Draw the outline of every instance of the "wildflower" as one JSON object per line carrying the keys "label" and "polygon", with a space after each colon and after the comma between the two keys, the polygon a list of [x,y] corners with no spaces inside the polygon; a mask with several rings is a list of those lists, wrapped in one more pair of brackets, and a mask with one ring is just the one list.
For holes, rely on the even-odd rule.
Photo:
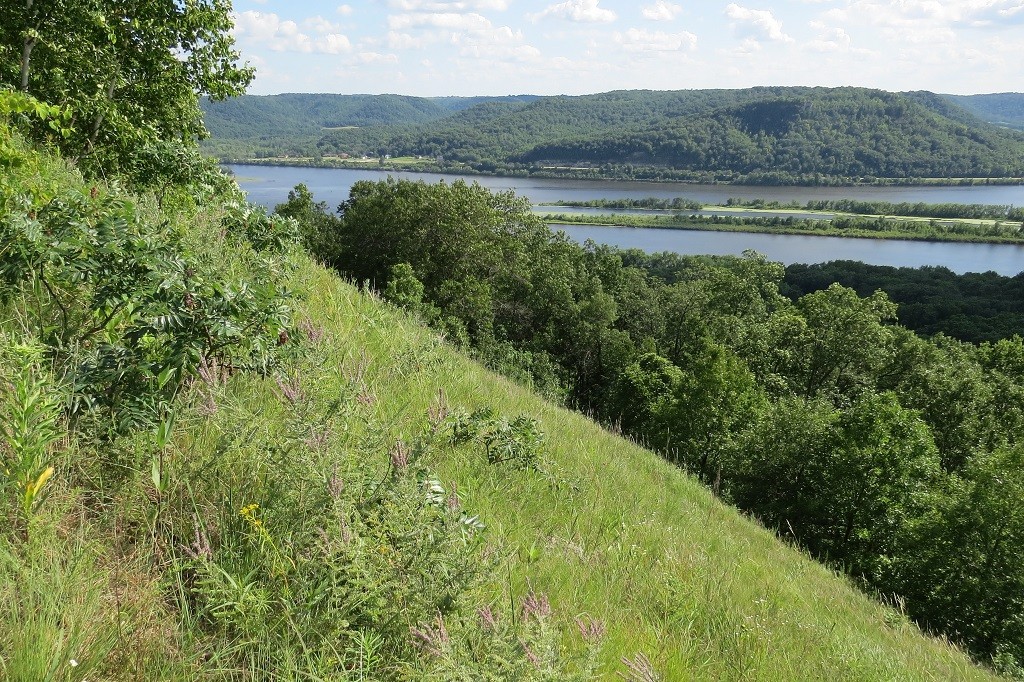
{"label": "wildflower", "polygon": [[603,638],[606,633],[606,629],[605,624],[601,621],[590,618],[585,618],[581,617],[576,619],[576,623],[584,640],[589,643],[594,643]]}
{"label": "wildflower", "polygon": [[497,626],[497,619],[490,607],[488,606],[478,609],[477,613],[484,629],[492,632],[496,630]]}
{"label": "wildflower", "polygon": [[309,436],[304,439],[304,444],[312,450],[322,450],[326,445],[329,439],[330,433],[329,429],[316,430],[314,429]]}
{"label": "wildflower", "polygon": [[542,594],[539,595],[531,588],[529,592],[524,599],[522,609],[524,618],[535,617],[539,620],[548,617],[551,613],[551,607],[548,598]]}
{"label": "wildflower", "polygon": [[661,682],[662,678],[655,670],[652,663],[642,652],[638,652],[633,660],[623,657],[620,661],[627,667],[628,674],[618,673],[618,675],[629,682]]}
{"label": "wildflower", "polygon": [[419,627],[411,626],[410,631],[415,644],[434,656],[441,657],[444,647],[449,643],[450,638],[441,615],[438,611],[433,624],[424,624]]}
{"label": "wildflower", "polygon": [[446,500],[446,504],[447,508],[451,511],[456,511],[460,506],[460,501],[457,492],[457,485],[453,482],[452,486],[452,490]]}
{"label": "wildflower", "polygon": [[296,377],[287,382],[278,377],[277,384],[279,391],[279,396],[283,398],[288,402],[293,404],[301,400],[304,396],[301,385]]}
{"label": "wildflower", "polygon": [[74,668],[78,666],[78,661],[75,659],[70,659],[69,662],[70,667]]}
{"label": "wildflower", "polygon": [[409,460],[409,450],[401,440],[398,440],[392,449],[390,454],[392,467],[397,471],[403,470],[408,466]]}
{"label": "wildflower", "polygon": [[199,518],[196,516],[193,521],[194,525],[194,538],[193,543],[189,546],[182,546],[182,550],[191,558],[195,560],[211,560],[213,555],[208,538],[204,530],[200,526]]}
{"label": "wildflower", "polygon": [[541,659],[524,641],[520,640],[520,643],[523,648],[525,655],[527,659],[535,668],[539,668],[541,664]]}
{"label": "wildflower", "polygon": [[325,332],[323,328],[315,325],[306,319],[299,323],[299,328],[311,344],[316,345],[323,339]]}
{"label": "wildflower", "polygon": [[432,429],[436,430],[440,425],[449,416],[449,411],[445,395],[443,389],[439,388],[437,401],[428,408],[428,420]]}
{"label": "wildflower", "polygon": [[344,486],[343,480],[338,473],[336,464],[328,483],[328,491],[331,497],[336,500],[341,496]]}

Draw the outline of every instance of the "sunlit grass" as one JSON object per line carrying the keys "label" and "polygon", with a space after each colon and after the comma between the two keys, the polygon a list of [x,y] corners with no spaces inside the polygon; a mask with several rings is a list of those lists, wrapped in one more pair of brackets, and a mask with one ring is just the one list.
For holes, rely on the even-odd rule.
{"label": "sunlit grass", "polygon": [[607,676],[624,669],[619,659],[644,652],[667,679],[766,679],[935,680],[984,678],[988,675],[942,641],[926,638],[902,616],[856,591],[844,578],[814,562],[718,501],[704,488],[655,455],[605,431],[582,416],[551,405],[440,344],[435,336],[403,315],[318,269],[304,265],[297,271],[295,289],[305,295],[302,312],[326,327],[332,340],[325,347],[325,366],[337,368],[366,354],[369,384],[377,399],[378,419],[398,435],[414,433],[441,392],[452,410],[490,406],[510,415],[525,413],[537,418],[547,436],[546,463],[536,472],[510,470],[488,464],[481,453],[463,448],[446,450],[435,463],[447,484],[454,484],[464,505],[488,524],[488,539],[506,558],[506,571],[494,575],[490,588],[495,602],[523,593],[528,585],[547,593],[568,627],[576,615],[586,614],[604,621],[609,631],[602,656]]}

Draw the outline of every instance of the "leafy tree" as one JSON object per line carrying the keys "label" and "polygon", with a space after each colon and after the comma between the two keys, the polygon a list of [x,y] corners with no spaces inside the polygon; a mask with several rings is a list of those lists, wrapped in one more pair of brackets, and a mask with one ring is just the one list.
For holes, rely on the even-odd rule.
{"label": "leafy tree", "polygon": [[615,381],[607,409],[610,416],[624,432],[647,442],[654,448],[663,445],[650,439],[654,434],[656,416],[663,412],[673,397],[676,388],[683,380],[683,372],[668,360],[654,353],[646,353],[623,369]]}
{"label": "leafy tree", "polygon": [[871,387],[878,365],[891,354],[891,329],[883,324],[895,317],[896,307],[883,292],[877,292],[870,297],[862,299],[853,290],[834,284],[827,289],[804,296],[797,303],[796,308],[802,321],[786,330],[786,336],[776,339],[776,345],[783,353],[780,360],[787,366],[783,372],[789,379],[793,393],[810,399],[822,394],[835,397]]}
{"label": "leafy tree", "polygon": [[928,502],[928,492],[939,471],[938,457],[927,427],[914,412],[902,408],[893,394],[866,394],[846,410],[837,410],[825,401],[792,398],[780,401],[741,437],[729,465],[736,471],[730,482],[730,493],[739,506],[750,510],[770,527],[793,535],[816,554],[841,564],[860,576],[877,577],[886,561],[896,553],[903,532],[910,521],[920,517]]}
{"label": "leafy tree", "polygon": [[1024,662],[1024,548],[1024,507],[1019,503],[1024,496],[1024,450],[1016,446],[974,458],[966,478],[954,478],[948,494],[941,497],[935,513],[924,515],[916,522],[913,535],[914,543],[899,559],[894,587],[907,597],[910,614],[928,628],[943,632],[981,657],[1010,657],[1010,662]]}
{"label": "leafy tree", "polygon": [[301,183],[289,192],[287,201],[275,207],[274,212],[279,215],[295,219],[300,227],[301,239],[306,249],[328,265],[337,266],[340,258],[339,237],[340,221],[338,217],[329,212],[327,202],[316,202],[306,185]]}
{"label": "leafy tree", "polygon": [[669,456],[709,483],[720,478],[723,453],[730,447],[734,435],[755,419],[763,406],[763,395],[747,365],[726,347],[704,338],[698,350],[691,354],[683,365],[681,379],[674,385],[671,400],[661,403],[655,417],[657,435],[652,439],[654,443],[664,442]]}
{"label": "leafy tree", "polygon": [[24,0],[8,3],[0,30],[0,84],[27,92],[42,101],[64,107],[73,114],[69,136],[60,143],[64,152],[95,172],[123,171],[146,179],[153,174],[140,151],[171,141],[188,146],[205,134],[198,99],[201,94],[217,99],[242,94],[254,75],[253,69],[237,65],[239,56],[233,44],[230,0],[142,0]]}
{"label": "leafy tree", "polygon": [[399,306],[416,311],[422,303],[424,289],[422,283],[417,279],[411,266],[407,263],[400,263],[393,266],[384,294],[385,299]]}

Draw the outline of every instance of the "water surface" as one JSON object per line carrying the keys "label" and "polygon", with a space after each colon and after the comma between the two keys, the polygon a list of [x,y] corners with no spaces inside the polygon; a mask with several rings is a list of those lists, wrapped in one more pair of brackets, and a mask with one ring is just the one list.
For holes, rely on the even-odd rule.
{"label": "water surface", "polygon": [[[318,201],[325,201],[333,209],[347,198],[352,184],[360,180],[378,181],[391,176],[429,182],[466,180],[496,191],[511,189],[536,204],[566,201],[655,197],[666,199],[680,197],[708,204],[723,204],[730,198],[803,203],[818,199],[851,199],[906,202],[1024,205],[1024,186],[906,187],[778,187],[527,178],[517,178],[381,171],[366,169],[338,169],[242,165],[228,165],[252,201],[271,208],[287,199],[287,194],[296,184],[305,183]],[[1004,275],[1015,275],[1024,270],[1024,246],[899,240],[881,240],[819,236],[675,230],[655,228],[626,228],[583,226],[557,226],[578,242],[588,239],[627,248],[695,254],[738,255],[750,248],[784,264],[824,262],[841,259],[857,260],[870,264],[915,267],[926,265],[944,266],[958,273],[994,271]],[[542,207],[537,210],[559,210],[554,207]],[[759,215],[773,215],[772,211],[761,211]],[[596,212],[609,213],[608,209],[592,209]],[[592,212],[584,209],[570,209],[574,212]]]}

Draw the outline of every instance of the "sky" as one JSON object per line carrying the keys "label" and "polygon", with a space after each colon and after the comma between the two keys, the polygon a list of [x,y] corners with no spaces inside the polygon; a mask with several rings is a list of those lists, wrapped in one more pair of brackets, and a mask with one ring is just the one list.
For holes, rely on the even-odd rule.
{"label": "sky", "polygon": [[956,94],[1024,91],[1024,0],[738,0],[734,2],[682,0],[234,0],[235,37],[243,59],[258,69],[250,93],[312,92],[456,96],[525,94],[574,95],[629,89],[741,88],[762,85],[861,86],[895,91],[920,90]]}

